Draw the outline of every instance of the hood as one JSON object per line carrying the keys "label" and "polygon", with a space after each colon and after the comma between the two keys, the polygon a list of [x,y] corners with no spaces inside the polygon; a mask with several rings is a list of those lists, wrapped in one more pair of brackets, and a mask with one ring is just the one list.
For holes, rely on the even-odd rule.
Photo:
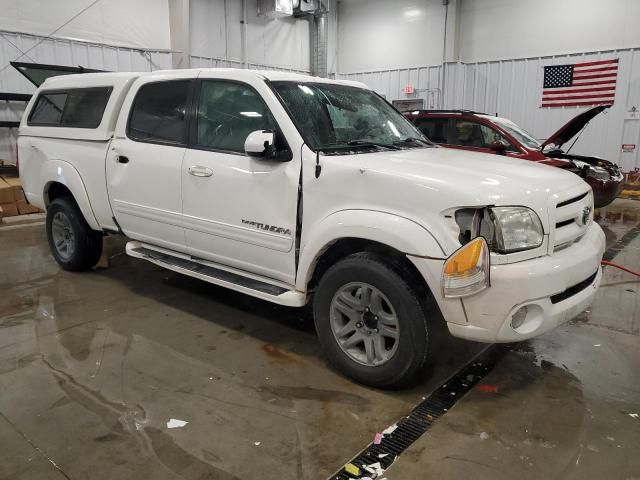
{"label": "hood", "polygon": [[540,150],[543,150],[547,145],[554,144],[559,147],[566,143],[583,129],[590,120],[606,109],[611,107],[611,105],[599,105],[583,112],[573,118],[552,135],[541,145]]}
{"label": "hood", "polygon": [[548,210],[552,198],[561,198],[573,191],[586,186],[580,177],[563,169],[550,167],[529,161],[494,155],[438,147],[321,157],[323,167],[320,182],[311,182],[312,188],[331,188],[331,203],[335,202],[342,209],[351,208],[396,213],[406,218],[414,219],[439,238],[447,237],[447,232],[438,233],[443,227],[443,211],[456,207],[524,205],[538,212],[546,232],[550,228]]}
{"label": "hood", "polygon": [[341,157],[343,162],[347,159],[372,172],[380,173],[437,192],[455,192],[466,205],[481,204],[507,205],[523,201],[528,196],[539,194],[544,196],[573,187],[577,183],[582,183],[579,178],[560,169],[553,168],[533,162],[507,157],[489,155],[440,147],[352,155],[348,157]]}

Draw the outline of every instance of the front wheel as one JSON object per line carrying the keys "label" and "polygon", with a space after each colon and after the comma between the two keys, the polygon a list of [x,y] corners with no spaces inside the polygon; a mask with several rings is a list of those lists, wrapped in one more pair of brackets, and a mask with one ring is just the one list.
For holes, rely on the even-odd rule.
{"label": "front wheel", "polygon": [[425,306],[426,302],[407,280],[410,276],[402,267],[387,263],[379,257],[366,253],[360,253],[349,256],[334,265],[322,276],[314,297],[314,320],[320,342],[330,361],[344,374],[361,383],[376,387],[397,387],[412,382],[423,369],[432,353],[436,335],[434,325],[435,319],[428,320]]}
{"label": "front wheel", "polygon": [[98,261],[102,253],[103,239],[102,232],[96,232],[90,228],[73,199],[66,197],[61,197],[53,200],[47,209],[46,227],[49,246],[56,261],[64,270],[77,271],[86,270],[94,266]]}

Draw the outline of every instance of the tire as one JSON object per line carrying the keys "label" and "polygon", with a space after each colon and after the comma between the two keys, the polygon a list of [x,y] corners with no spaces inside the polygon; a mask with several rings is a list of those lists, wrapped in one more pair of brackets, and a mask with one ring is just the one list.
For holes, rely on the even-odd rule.
{"label": "tire", "polygon": [[[435,352],[440,329],[436,328],[436,322],[440,320],[438,313],[427,307],[427,298],[408,282],[411,276],[405,267],[385,261],[380,257],[367,253],[358,253],[349,256],[330,267],[320,280],[313,299],[314,320],[320,343],[330,362],[341,372],[355,381],[372,387],[387,388],[407,386],[415,381]],[[355,319],[360,315],[361,321],[356,323],[356,330],[353,334],[341,335],[353,327],[354,312],[348,309],[357,305]],[[371,298],[369,311],[366,306],[367,300],[362,298],[363,293]],[[391,327],[395,316],[397,328]],[[385,335],[393,332],[396,339]],[[362,338],[355,341],[357,333]]]}
{"label": "tire", "polygon": [[46,227],[49,246],[53,256],[62,269],[70,271],[81,271],[90,269],[97,263],[102,253],[103,233],[95,231],[90,228],[74,200],[68,197],[59,197],[52,201],[47,210]]}

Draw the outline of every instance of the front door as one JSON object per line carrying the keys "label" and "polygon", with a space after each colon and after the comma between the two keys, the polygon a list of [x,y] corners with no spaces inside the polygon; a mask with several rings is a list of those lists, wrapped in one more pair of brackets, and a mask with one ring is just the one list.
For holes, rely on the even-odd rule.
{"label": "front door", "polygon": [[[257,130],[279,131],[278,126],[258,89],[267,85],[251,85],[237,81],[202,77],[208,75],[204,71],[195,87],[195,118],[188,149],[182,163],[183,219],[188,249],[191,255],[291,284],[295,277],[295,244],[298,190],[300,167],[298,155],[289,161],[268,160],[247,156],[244,151],[244,142],[250,133]],[[279,132],[276,145],[280,148],[287,148],[283,138]]]}
{"label": "front door", "polygon": [[182,223],[181,168],[186,149],[186,111],[191,81],[187,79],[163,81],[151,77],[139,80],[133,87],[135,99],[125,101],[123,117],[119,119],[119,125],[107,155],[106,168],[110,201],[113,213],[122,231],[130,238],[178,251],[187,251]]}
{"label": "front door", "polygon": [[[519,149],[502,134],[494,128],[485,124],[466,119],[453,119],[446,146],[484,153],[497,154],[502,154],[515,157],[520,157],[524,158],[525,154]],[[501,142],[504,146],[504,150],[500,152],[496,152],[492,147],[493,142]]]}

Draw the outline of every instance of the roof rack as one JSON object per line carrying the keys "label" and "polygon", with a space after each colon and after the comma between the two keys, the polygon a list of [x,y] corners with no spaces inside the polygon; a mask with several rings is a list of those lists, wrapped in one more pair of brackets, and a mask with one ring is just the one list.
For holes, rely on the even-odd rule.
{"label": "roof rack", "polygon": [[417,110],[411,110],[404,113],[410,113],[414,114],[415,113],[419,114],[424,113],[464,113],[473,114],[486,115],[485,113],[473,111],[474,110],[462,109],[421,109]]}

